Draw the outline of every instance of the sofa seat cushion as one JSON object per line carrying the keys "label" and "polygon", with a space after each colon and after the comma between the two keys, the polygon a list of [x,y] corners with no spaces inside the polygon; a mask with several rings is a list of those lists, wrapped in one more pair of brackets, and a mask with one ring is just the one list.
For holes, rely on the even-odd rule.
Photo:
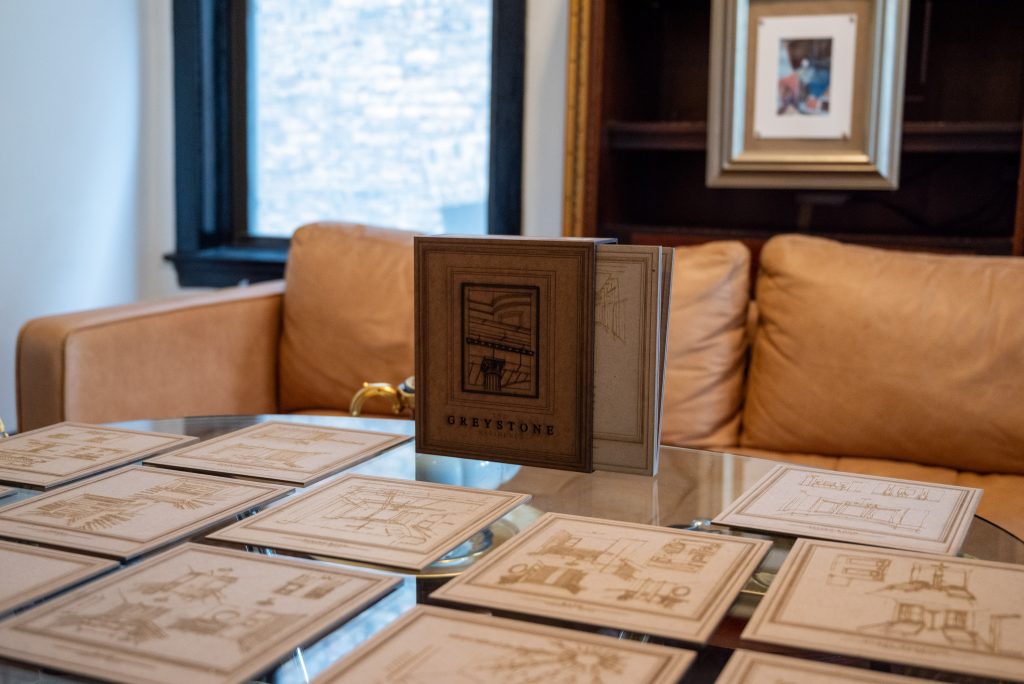
{"label": "sofa seat cushion", "polygon": [[282,330],[279,359],[279,407],[284,412],[325,407],[347,413],[353,394],[367,381],[398,383],[414,373],[413,233],[349,224],[322,222],[301,227],[292,238],[286,270]]}
{"label": "sofa seat cushion", "polygon": [[747,342],[746,332],[749,297],[750,252],[741,242],[723,241],[675,249],[666,359],[661,442],[666,444],[696,447],[708,445],[737,443]]}
{"label": "sofa seat cushion", "polygon": [[970,471],[1024,474],[1024,279],[1024,259],[904,253],[850,245],[806,236],[790,235],[772,238],[762,250],[757,289],[758,318],[745,399],[741,445],[778,451],[886,458]]}
{"label": "sofa seat cushion", "polygon": [[814,454],[782,452],[745,447],[728,447],[717,449],[729,453],[844,472],[979,488],[984,491],[976,514],[1024,540],[1024,486],[1024,476],[1005,474],[983,474],[889,459],[854,457],[840,457]]}

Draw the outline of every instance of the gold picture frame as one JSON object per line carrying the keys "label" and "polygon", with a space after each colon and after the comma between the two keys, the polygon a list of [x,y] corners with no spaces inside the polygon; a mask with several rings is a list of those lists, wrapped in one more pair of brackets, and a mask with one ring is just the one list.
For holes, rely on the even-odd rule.
{"label": "gold picture frame", "polygon": [[899,0],[712,0],[706,182],[709,187],[898,189],[904,73],[909,3]]}

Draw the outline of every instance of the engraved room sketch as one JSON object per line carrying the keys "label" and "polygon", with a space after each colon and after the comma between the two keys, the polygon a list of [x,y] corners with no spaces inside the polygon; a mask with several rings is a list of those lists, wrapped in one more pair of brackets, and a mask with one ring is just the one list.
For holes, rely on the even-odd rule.
{"label": "engraved room sketch", "polygon": [[929,667],[1017,681],[1024,670],[1024,570],[1019,565],[864,547],[834,542],[799,539],[743,634],[742,638]]}
{"label": "engraved room sketch", "polygon": [[957,647],[980,652],[1017,656],[1024,655],[1021,643],[1013,643],[1005,634],[1007,621],[1019,621],[1022,617],[1019,612],[1002,610],[992,605],[980,605],[978,598],[969,588],[971,570],[942,563],[915,562],[901,580],[872,591],[873,596],[884,598],[892,610],[884,621],[861,626],[860,630],[866,633],[913,640],[918,643]]}

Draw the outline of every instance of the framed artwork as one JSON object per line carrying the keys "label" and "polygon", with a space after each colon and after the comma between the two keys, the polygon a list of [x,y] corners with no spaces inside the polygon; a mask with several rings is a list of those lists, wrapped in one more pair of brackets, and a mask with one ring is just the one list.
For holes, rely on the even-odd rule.
{"label": "framed artwork", "polygon": [[890,0],[714,0],[711,31],[708,127],[707,185],[717,187],[892,189],[898,188],[905,53],[909,3]]}

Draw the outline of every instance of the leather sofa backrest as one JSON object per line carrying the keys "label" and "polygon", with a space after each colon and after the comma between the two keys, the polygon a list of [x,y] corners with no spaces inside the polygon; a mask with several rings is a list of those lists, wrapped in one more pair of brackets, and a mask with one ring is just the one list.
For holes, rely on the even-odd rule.
{"label": "leather sofa backrest", "polygon": [[730,446],[737,444],[747,349],[747,329],[749,289],[750,252],[742,243],[722,241],[675,249],[666,362],[661,443],[683,446]]}
{"label": "leather sofa backrest", "polygon": [[310,409],[348,410],[351,398],[364,381],[398,383],[414,373],[414,341],[413,232],[333,222],[321,222],[301,227],[293,236],[286,267],[282,330],[279,357],[279,407],[283,412]]}
{"label": "leather sofa backrest", "polygon": [[756,290],[758,317],[747,383],[741,445],[780,451],[891,458],[981,472],[1024,473],[1024,259],[905,253],[844,244],[806,236],[789,235],[772,238],[763,248]]}

